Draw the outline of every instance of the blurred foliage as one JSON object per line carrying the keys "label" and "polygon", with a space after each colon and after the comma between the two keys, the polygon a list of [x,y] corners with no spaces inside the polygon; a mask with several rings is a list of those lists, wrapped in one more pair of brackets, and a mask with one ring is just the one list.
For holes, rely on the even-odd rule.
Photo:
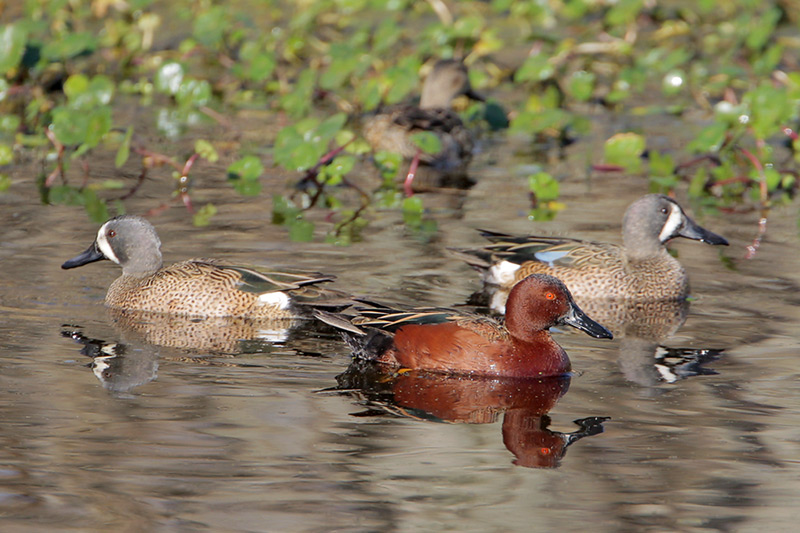
{"label": "blurred foliage", "polygon": [[[207,224],[216,211],[212,201],[195,213],[190,199],[192,165],[223,161],[229,184],[243,196],[262,196],[261,177],[277,166],[298,175],[299,189],[272,194],[274,223],[286,224],[293,239],[313,239],[314,226],[303,213],[315,207],[331,210],[329,242],[346,243],[357,237],[372,209],[400,209],[410,229],[428,231],[422,199],[402,200],[396,182],[409,168],[396,154],[373,153],[358,132],[359,115],[390,104],[413,101],[423,75],[437,58],[463,58],[474,86],[486,95],[503,95],[504,100],[471,105],[463,114],[471,128],[530,139],[532,144],[573,142],[590,133],[592,121],[606,113],[635,116],[671,115],[684,121],[682,150],[658,153],[648,131],[619,131],[605,142],[602,165],[649,176],[653,190],[669,191],[686,182],[691,195],[710,205],[752,204],[756,208],[790,200],[797,186],[800,142],[797,137],[800,72],[797,68],[800,3],[752,0],[647,2],[643,0],[546,2],[509,0],[447,2],[395,0],[210,1],[177,0],[166,3],[149,0],[107,1],[23,0],[15,7],[7,6],[0,32],[0,193],[16,186],[3,171],[18,158],[39,158],[44,169],[38,181],[42,202],[82,206],[95,221],[121,210],[151,170],[165,165],[173,169],[175,195],[192,211],[194,224]],[[268,109],[282,127],[274,138],[251,141],[199,137],[204,125],[228,126],[236,115],[255,109]],[[553,217],[558,210],[558,181],[543,170],[529,178],[534,218]],[[136,184],[94,175],[91,162],[107,152],[117,168],[139,168]],[[355,185],[348,177],[366,166],[375,176],[373,189]],[[434,135],[418,135],[412,140],[425,152],[437,152],[440,142]],[[148,112],[131,125],[120,109],[133,103]],[[148,146],[160,135],[171,143]]]}

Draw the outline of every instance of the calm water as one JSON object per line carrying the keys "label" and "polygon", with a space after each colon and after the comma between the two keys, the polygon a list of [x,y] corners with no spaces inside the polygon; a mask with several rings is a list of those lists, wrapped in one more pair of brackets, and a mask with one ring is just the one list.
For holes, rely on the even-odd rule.
{"label": "calm water", "polygon": [[[17,184],[0,201],[0,506],[2,531],[74,530],[79,531],[587,531],[767,531],[794,530],[800,515],[800,414],[797,210],[773,211],[765,241],[754,260],[741,259],[758,225],[756,213],[701,218],[698,222],[732,241],[725,251],[685,240],[674,245],[692,278],[694,300],[688,309],[647,310],[659,320],[612,324],[619,335],[612,341],[596,340],[577,332],[556,332],[577,370],[570,383],[529,391],[522,405],[498,405],[504,383],[417,382],[393,385],[406,404],[392,409],[381,394],[348,394],[331,390],[348,364],[349,352],[335,335],[301,325],[288,333],[279,325],[228,324],[209,331],[188,323],[131,325],[105,311],[101,299],[119,270],[107,261],[66,272],[59,265],[89,245],[98,227],[75,208],[39,206],[28,168],[16,170]],[[474,164],[480,183],[462,197],[425,195],[441,231],[430,241],[407,232],[397,212],[375,212],[362,241],[348,248],[287,242],[284,228],[271,226],[268,195],[246,200],[230,192],[219,171],[198,170],[195,199],[213,198],[221,211],[208,228],[192,228],[184,211],[174,208],[152,219],[160,232],[167,262],[193,256],[215,256],[238,262],[318,269],[338,276],[337,287],[394,302],[446,305],[464,302],[479,285],[476,274],[447,254],[446,247],[480,245],[475,228],[562,235],[617,241],[623,208],[648,190],[644,180],[574,172],[559,162],[551,170],[562,179],[566,210],[551,224],[526,221],[527,203],[524,148],[492,146]],[[128,206],[129,212],[142,212],[168,198],[168,189],[153,181]],[[423,413],[428,392],[439,387],[437,421]],[[574,420],[608,417],[601,432],[580,429]],[[448,411],[441,400],[457,393],[469,400]],[[285,175],[264,178],[267,189],[285,187]],[[574,152],[577,169],[587,161],[586,152]],[[724,266],[719,252],[732,260],[733,270]],[[569,434],[575,439],[561,458]]]}

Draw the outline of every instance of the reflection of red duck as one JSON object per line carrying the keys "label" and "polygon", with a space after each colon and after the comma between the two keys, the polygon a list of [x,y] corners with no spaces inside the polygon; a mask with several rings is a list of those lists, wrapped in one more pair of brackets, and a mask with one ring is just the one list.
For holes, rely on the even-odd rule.
{"label": "reflection of red duck", "polygon": [[581,432],[566,434],[548,429],[549,419],[546,414],[568,390],[571,378],[567,375],[540,379],[453,375],[412,371],[396,374],[389,377],[378,368],[356,365],[337,378],[341,389],[356,389],[364,392],[372,405],[378,405],[395,414],[420,419],[435,419],[448,422],[477,424],[494,423],[503,412],[503,439],[506,446],[516,457],[514,463],[525,467],[557,467],[569,444],[584,436],[602,432],[602,418],[597,418],[590,429],[584,426]]}
{"label": "reflection of red duck", "polygon": [[548,275],[534,274],[515,285],[509,295],[504,325],[484,316],[467,315],[452,309],[417,309],[402,311],[375,304],[368,308],[359,308],[355,317],[322,312],[314,313],[318,318],[342,330],[357,359],[376,362],[388,367],[416,369],[457,374],[516,377],[542,377],[559,375],[571,371],[568,355],[550,336],[549,328],[561,324],[567,324],[580,329],[595,337],[612,338],[611,333],[580,310],[574,302],[567,287],[558,279]]}
{"label": "reflection of red duck", "polygon": [[570,376],[537,379],[525,378],[500,378],[453,376],[429,373],[408,372],[398,376],[391,384],[395,405],[423,411],[443,420],[454,422],[479,423],[490,423],[495,421],[500,413],[507,410],[520,410],[532,416],[539,416],[547,413],[568,390],[570,382]]}

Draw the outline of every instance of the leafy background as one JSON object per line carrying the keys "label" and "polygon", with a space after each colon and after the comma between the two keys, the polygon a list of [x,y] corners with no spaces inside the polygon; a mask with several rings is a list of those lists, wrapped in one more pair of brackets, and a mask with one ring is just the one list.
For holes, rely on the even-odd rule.
{"label": "leafy background", "polygon": [[[360,117],[387,104],[412,101],[421,78],[438,58],[460,57],[469,66],[472,85],[491,98],[487,103],[460,104],[458,108],[468,125],[491,143],[523,138],[531,161],[553,161],[570,143],[597,143],[595,124],[603,120],[615,126],[586,162],[593,171],[648,178],[652,190],[668,192],[684,186],[698,209],[760,210],[764,227],[771,207],[791,202],[798,183],[798,68],[800,2],[717,1],[567,0],[548,2],[507,0],[480,1],[336,0],[256,2],[117,0],[27,0],[3,7],[0,46],[0,193],[36,184],[43,203],[76,205],[98,222],[125,210],[125,202],[153,180],[171,180],[173,195],[153,201],[153,211],[180,201],[196,226],[208,224],[217,211],[213,197],[193,198],[193,175],[202,169],[225,181],[242,197],[271,197],[274,223],[286,225],[291,239],[311,240],[320,221],[306,215],[313,210],[325,210],[326,239],[343,245],[354,240],[376,209],[400,209],[411,228],[436,231],[425,219],[424,197],[405,198],[397,182],[407,165],[395,154],[371,152],[359,132]],[[532,218],[551,218],[559,212],[559,180],[546,165],[538,165],[528,175]],[[285,188],[267,192],[261,187],[266,173],[284,176]],[[37,176],[13,177],[13,165],[36,162]]]}

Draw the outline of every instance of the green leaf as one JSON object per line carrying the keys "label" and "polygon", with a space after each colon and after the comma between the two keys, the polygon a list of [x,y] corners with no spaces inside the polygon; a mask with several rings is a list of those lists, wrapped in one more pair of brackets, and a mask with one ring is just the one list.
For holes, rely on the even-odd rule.
{"label": "green leaf", "polygon": [[2,76],[18,66],[23,56],[27,37],[27,31],[23,28],[21,24],[10,24],[0,28],[0,76]]}
{"label": "green leaf", "polygon": [[402,156],[396,153],[385,151],[379,151],[374,154],[373,159],[380,172],[380,173],[386,184],[391,184],[397,175],[401,164],[402,164]]}
{"label": "green leaf", "polygon": [[109,217],[109,215],[106,203],[98,197],[94,190],[87,188],[84,189],[82,194],[84,206],[91,221],[98,223],[104,223]]}
{"label": "green leaf", "polygon": [[628,132],[616,134],[606,141],[604,146],[605,162],[612,165],[618,165],[624,167],[627,172],[639,172],[641,168],[641,157],[644,152],[646,145],[645,139],[640,135]]}
{"label": "green leaf", "polygon": [[354,167],[356,160],[355,156],[347,155],[340,155],[335,158],[327,167],[329,173],[338,176],[343,176],[349,173]]}
{"label": "green leaf", "polygon": [[529,56],[515,74],[514,79],[515,82],[533,81],[543,81],[552,77],[555,72],[554,66],[549,62],[549,58],[544,54],[536,54],[538,55]]}
{"label": "green leaf", "polygon": [[316,128],[316,133],[325,144],[331,141],[342,128],[347,120],[347,115],[344,113],[337,113],[326,119]]}
{"label": "green leaf", "polygon": [[198,139],[195,143],[195,152],[199,154],[203,158],[212,163],[218,162],[219,157],[218,153],[210,142],[202,139]]}
{"label": "green leaf", "polygon": [[130,144],[132,136],[133,131],[133,127],[129,126],[126,132],[122,142],[119,147],[115,158],[115,167],[118,168],[122,167],[127,161],[129,157],[130,151]]}
{"label": "green leaf", "polygon": [[728,130],[728,126],[724,123],[717,122],[703,129],[687,146],[688,151],[697,153],[716,152],[720,150],[723,145]]}
{"label": "green leaf", "polygon": [[529,189],[536,197],[537,201],[542,202],[557,200],[560,194],[559,184],[548,172],[539,172],[528,177]]}
{"label": "green leaf", "polygon": [[0,132],[9,133],[13,133],[17,131],[20,127],[21,121],[20,117],[13,115],[0,115]]}
{"label": "green leaf", "polygon": [[432,132],[426,131],[420,131],[410,135],[410,140],[419,148],[424,152],[428,154],[438,154],[442,149],[442,143],[440,138]]}
{"label": "green leaf", "polygon": [[89,126],[89,115],[83,111],[70,109],[65,107],[57,107],[52,110],[53,121],[51,125],[51,129],[58,140],[65,145],[75,145],[83,143],[86,140]]}
{"label": "green leaf", "polygon": [[4,143],[0,143],[0,166],[12,164],[13,160],[13,151],[11,147]]}
{"label": "green leaf", "polygon": [[84,205],[85,201],[82,192],[78,189],[74,187],[66,185],[58,185],[50,188],[48,195],[48,200],[50,204],[59,205],[70,205],[77,206]]}
{"label": "green leaf", "polygon": [[193,219],[193,225],[197,227],[201,227],[208,226],[212,217],[217,214],[217,209],[212,203],[208,203],[195,212]]}
{"label": "green leaf", "polygon": [[193,37],[199,42],[209,48],[216,48],[222,43],[224,32],[229,29],[229,23],[226,14],[226,7],[222,6],[214,6],[204,12],[202,12],[195,17],[192,32]]}
{"label": "green leaf", "polygon": [[254,196],[259,194],[261,190],[261,185],[259,179],[264,170],[263,166],[259,158],[252,156],[246,156],[228,166],[227,173],[228,180],[232,182],[234,189],[241,194],[247,196]]}
{"label": "green leaf", "polygon": [[573,73],[570,77],[569,82],[569,91],[575,100],[582,102],[588,101],[591,97],[593,93],[596,80],[596,77],[593,73],[581,70]]}
{"label": "green leaf", "polygon": [[0,193],[4,192],[9,189],[12,183],[10,177],[3,173],[0,173]]}
{"label": "green leaf", "polygon": [[193,106],[198,107],[207,105],[211,99],[211,86],[208,81],[204,80],[186,79],[180,84],[178,90],[174,95],[178,104],[182,106]]}
{"label": "green leaf", "polygon": [[74,100],[87,91],[89,86],[89,80],[87,76],[79,73],[71,76],[65,81],[63,90],[69,100]]}
{"label": "green leaf", "polygon": [[290,241],[299,242],[308,242],[312,241],[315,227],[313,223],[302,218],[297,218],[288,223]]}
{"label": "green leaf", "polygon": [[623,26],[635,21],[644,4],[644,0],[620,0],[614,3],[612,8],[606,13],[605,22],[611,26]]}
{"label": "green leaf", "polygon": [[424,209],[421,197],[417,195],[403,199],[402,208],[404,214],[423,214]]}
{"label": "green leaf", "polygon": [[124,186],[124,182],[120,180],[112,179],[107,179],[100,183],[99,188],[107,190],[121,190]]}
{"label": "green leaf", "polygon": [[764,13],[760,19],[752,20],[746,31],[746,36],[745,43],[750,50],[760,50],[774,34],[776,26],[782,15],[782,11],[779,7],[773,6]]}
{"label": "green leaf", "polygon": [[88,53],[92,52],[96,49],[98,42],[96,38],[93,34],[86,32],[78,32],[76,33],[68,33],[63,38],[48,41],[41,50],[42,57],[50,61],[60,61],[74,57],[84,53]]}
{"label": "green leaf", "polygon": [[110,107],[104,106],[95,109],[88,114],[88,119],[87,130],[84,143],[87,147],[92,148],[96,146],[111,129],[112,120]]}

